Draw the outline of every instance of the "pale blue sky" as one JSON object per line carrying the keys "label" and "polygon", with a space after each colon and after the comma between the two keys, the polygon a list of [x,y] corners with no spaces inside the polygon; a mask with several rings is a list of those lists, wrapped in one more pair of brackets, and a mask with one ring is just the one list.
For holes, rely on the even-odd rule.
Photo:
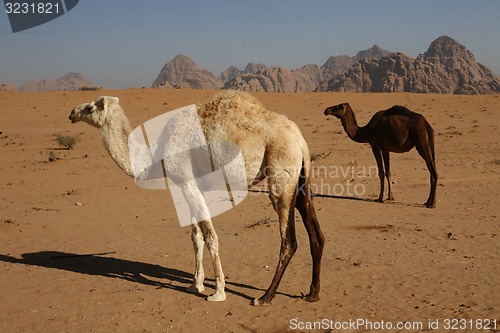
{"label": "pale blue sky", "polygon": [[330,0],[294,1],[221,1],[178,1],[158,0],[142,1],[120,0],[81,0],[75,8],[60,18],[26,31],[12,34],[6,13],[0,13],[0,82],[9,82],[19,85],[28,80],[54,79],[70,71],[82,73],[96,84],[107,88],[150,87],[163,65],[177,54],[184,53],[201,67],[211,70],[216,76],[231,64],[243,69],[249,61],[273,65],[280,65],[291,69],[310,63],[321,65],[332,55],[354,55],[358,50],[370,48],[374,43],[390,51],[399,51],[414,57],[425,52],[432,41],[442,35],[448,35],[467,47],[475,55],[476,60],[493,69],[496,74],[500,74],[500,0],[464,1],[460,0],[380,1],[334,1]]}

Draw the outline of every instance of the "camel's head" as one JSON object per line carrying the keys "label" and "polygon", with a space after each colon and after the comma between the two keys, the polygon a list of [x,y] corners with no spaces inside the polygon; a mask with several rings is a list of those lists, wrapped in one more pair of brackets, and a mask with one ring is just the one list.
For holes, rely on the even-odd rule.
{"label": "camel's head", "polygon": [[81,104],[75,107],[71,112],[69,118],[73,124],[79,121],[83,121],[91,125],[99,128],[103,126],[105,122],[111,107],[119,105],[119,100],[117,97],[109,96],[101,96],[94,101],[87,103]]}
{"label": "camel's head", "polygon": [[348,108],[350,108],[349,104],[347,103],[343,103],[333,106],[331,106],[325,109],[324,114],[327,115],[332,115],[338,118],[343,118],[345,115]]}

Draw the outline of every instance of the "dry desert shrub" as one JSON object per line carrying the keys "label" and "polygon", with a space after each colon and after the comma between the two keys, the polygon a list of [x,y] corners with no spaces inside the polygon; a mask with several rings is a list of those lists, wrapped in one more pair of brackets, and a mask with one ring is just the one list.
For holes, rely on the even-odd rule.
{"label": "dry desert shrub", "polygon": [[60,146],[65,148],[66,150],[70,150],[74,149],[74,147],[79,141],[79,137],[77,136],[65,136],[60,134],[56,134],[56,141]]}

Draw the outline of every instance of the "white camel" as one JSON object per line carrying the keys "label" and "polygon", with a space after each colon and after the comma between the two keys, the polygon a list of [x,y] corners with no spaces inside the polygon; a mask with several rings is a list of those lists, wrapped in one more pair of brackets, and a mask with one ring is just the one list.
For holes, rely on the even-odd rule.
{"label": "white camel", "polygon": [[[253,301],[253,305],[270,305],[286,268],[297,248],[294,221],[294,207],[299,210],[309,238],[312,261],[312,280],[308,294],[302,297],[307,301],[318,301],[320,288],[320,269],[324,240],[315,212],[310,187],[311,163],[308,147],[297,125],[286,117],[268,110],[255,98],[248,94],[231,91],[227,91],[215,96],[211,101],[197,105],[198,116],[207,141],[227,142],[238,145],[243,156],[249,186],[255,185],[266,178],[270,200],[279,218],[281,244],[278,264],[272,282],[263,296]],[[82,121],[99,128],[105,148],[116,163],[127,175],[133,175],[128,146],[128,138],[132,128],[120,105],[118,97],[102,96],[91,102],[79,105],[72,110],[69,118],[72,123]],[[207,218],[199,223],[192,223],[192,237],[195,253],[195,271],[192,285],[186,290],[198,293],[204,291],[203,247],[205,243],[210,253],[215,274],[216,292],[206,299],[212,301],[222,301],[226,299],[224,275],[219,256],[219,242],[211,220]],[[203,202],[203,197],[192,176],[193,165],[188,164],[182,168],[174,168],[178,173],[178,179],[188,176],[187,180],[180,185],[187,202]],[[181,127],[179,131],[188,130]]]}

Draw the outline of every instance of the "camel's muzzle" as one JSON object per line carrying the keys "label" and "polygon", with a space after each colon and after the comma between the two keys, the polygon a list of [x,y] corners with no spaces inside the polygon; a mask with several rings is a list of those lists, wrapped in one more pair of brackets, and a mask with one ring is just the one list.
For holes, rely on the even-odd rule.
{"label": "camel's muzzle", "polygon": [[340,114],[339,116],[339,111],[337,107],[336,106],[332,106],[325,109],[324,114],[326,116],[330,115],[335,117],[337,118],[341,118]]}
{"label": "camel's muzzle", "polygon": [[69,117],[69,120],[71,120],[71,123],[75,123],[79,121],[80,119],[80,118],[77,114],[71,113]]}

